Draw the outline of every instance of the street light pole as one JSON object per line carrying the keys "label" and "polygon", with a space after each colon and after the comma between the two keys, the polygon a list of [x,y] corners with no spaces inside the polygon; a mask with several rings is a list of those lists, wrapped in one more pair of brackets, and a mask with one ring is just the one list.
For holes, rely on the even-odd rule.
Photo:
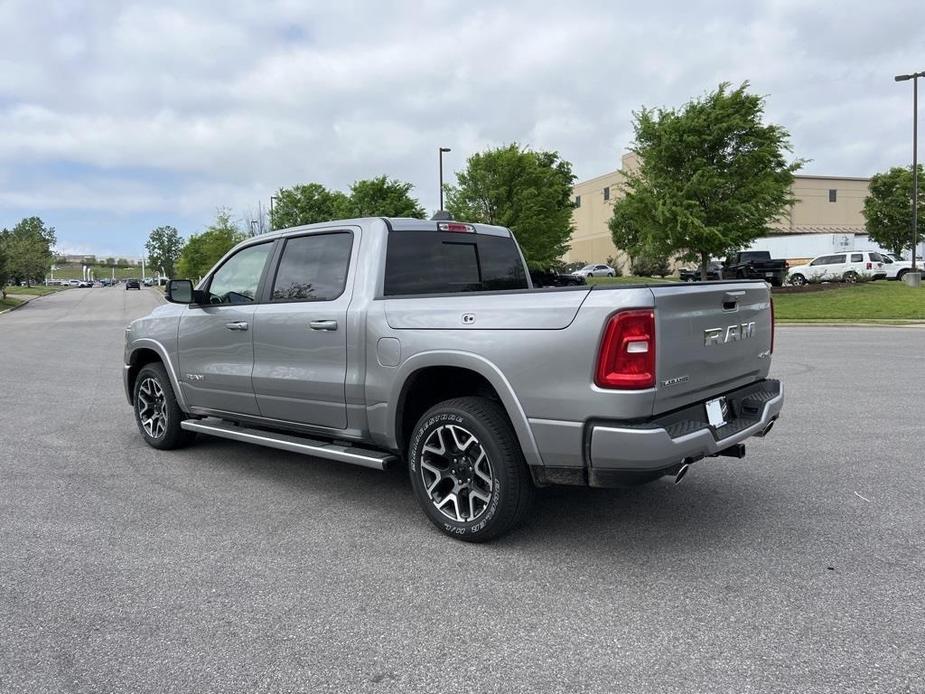
{"label": "street light pole", "polygon": [[[925,71],[904,75],[898,75],[893,78],[898,82],[912,80],[913,84],[913,197],[912,249],[912,256],[911,273],[914,277],[917,271],[916,264],[916,251],[918,243],[917,223],[918,201],[917,135],[917,82],[919,77],[925,77]],[[911,281],[915,283],[915,276]]]}
{"label": "street light pole", "polygon": [[270,221],[269,219],[270,227],[270,231],[273,231],[275,227],[274,224],[273,214],[274,208],[274,201],[278,200],[278,196],[270,196]]}
{"label": "street light pole", "polygon": [[444,210],[444,200],[443,177],[443,154],[451,151],[451,148],[439,147],[439,181],[440,203],[440,210]]}

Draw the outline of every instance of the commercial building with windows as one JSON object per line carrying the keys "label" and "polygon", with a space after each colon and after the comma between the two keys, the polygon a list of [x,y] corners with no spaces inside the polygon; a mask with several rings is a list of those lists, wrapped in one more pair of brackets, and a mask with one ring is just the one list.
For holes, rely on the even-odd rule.
{"label": "commercial building with windows", "polygon": [[[796,201],[787,213],[771,225],[772,231],[768,236],[757,240],[750,249],[771,251],[773,256],[796,261],[836,251],[876,248],[867,238],[862,208],[869,189],[870,178],[833,176],[796,175],[792,188]],[[622,168],[573,185],[574,207],[572,218],[574,228],[570,249],[564,258],[566,262],[600,263],[612,257],[622,266],[626,255],[614,246],[608,225],[615,200],[622,196],[622,186],[625,180],[624,172],[633,170],[638,164],[637,155],[630,153],[622,156]]]}

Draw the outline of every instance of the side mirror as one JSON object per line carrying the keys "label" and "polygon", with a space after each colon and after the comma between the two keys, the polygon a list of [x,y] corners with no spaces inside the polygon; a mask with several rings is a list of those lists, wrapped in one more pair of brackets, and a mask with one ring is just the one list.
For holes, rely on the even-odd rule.
{"label": "side mirror", "polygon": [[165,293],[165,297],[168,302],[183,304],[191,304],[194,300],[194,291],[192,281],[184,279],[171,280],[167,283],[167,287]]}

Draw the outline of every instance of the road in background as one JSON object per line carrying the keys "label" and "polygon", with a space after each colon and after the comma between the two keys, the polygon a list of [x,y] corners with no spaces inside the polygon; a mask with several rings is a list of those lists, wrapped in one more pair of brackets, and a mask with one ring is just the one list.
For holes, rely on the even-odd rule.
{"label": "road in background", "polygon": [[665,481],[632,490],[544,489],[529,525],[488,546],[453,542],[434,529],[418,508],[402,471],[379,472],[205,437],[183,451],[159,452],[144,446],[121,388],[122,328],[161,302],[155,292],[102,288],[49,295],[0,319],[0,692],[192,691],[420,692],[455,691],[743,692],[923,691],[925,667],[925,499],[922,480],[925,331],[913,329],[779,328],[773,373],[784,380],[788,395],[783,417],[768,439],[750,441],[748,458],[699,461],[679,487]]}

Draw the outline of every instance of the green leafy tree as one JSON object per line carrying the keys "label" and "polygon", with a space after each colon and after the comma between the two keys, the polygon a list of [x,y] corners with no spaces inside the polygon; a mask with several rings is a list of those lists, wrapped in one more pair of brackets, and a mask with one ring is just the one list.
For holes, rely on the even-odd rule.
{"label": "green leafy tree", "polygon": [[107,257],[105,260],[105,265],[110,266],[114,266],[116,263],[115,258],[111,257]]}
{"label": "green leafy tree", "polygon": [[165,273],[167,277],[172,278],[184,244],[182,239],[177,229],[171,226],[161,226],[152,230],[145,246],[151,267],[159,269]]}
{"label": "green leafy tree", "polygon": [[465,171],[457,173],[457,185],[446,185],[447,209],[455,219],[507,226],[513,231],[530,266],[536,268],[552,267],[568,249],[572,230],[571,217],[573,206],[571,192],[575,178],[570,163],[560,158],[557,152],[536,152],[513,144],[475,154],[468,159]]}
{"label": "green leafy tree", "polygon": [[7,267],[10,277],[17,282],[25,281],[29,283],[42,280],[51,267],[53,256],[52,248],[56,242],[54,227],[46,227],[39,217],[29,217],[22,220],[10,230],[3,233],[3,243],[7,257]]}
{"label": "green leafy tree", "polygon": [[425,217],[425,211],[418,201],[411,196],[412,184],[394,179],[389,179],[384,175],[371,179],[359,180],[353,183],[346,201],[345,216],[350,218],[361,217],[409,217],[421,219]]}
{"label": "green leafy tree", "polygon": [[671,273],[669,260],[666,256],[657,254],[650,251],[644,251],[630,259],[634,275],[645,277],[657,276],[664,277]]}
{"label": "green leafy tree", "polygon": [[[870,181],[869,193],[864,202],[863,212],[869,237],[880,246],[899,254],[913,246],[912,241],[913,178],[911,168],[893,167],[887,171],[875,174]],[[925,223],[925,169],[919,164],[918,169],[918,208],[919,230]],[[916,243],[922,242],[923,235],[920,230]]]}
{"label": "green leafy tree", "polygon": [[248,236],[232,221],[230,213],[227,209],[218,209],[215,222],[201,233],[191,235],[184,246],[177,263],[177,273],[179,277],[196,278],[204,276],[227,251]]}
{"label": "green leafy tree", "polygon": [[3,229],[0,233],[0,296],[6,300],[6,293],[5,288],[9,282],[9,271],[6,247],[6,238],[8,233],[8,229]]}
{"label": "green leafy tree", "polygon": [[328,221],[349,216],[346,211],[347,205],[347,196],[338,191],[330,191],[319,183],[309,183],[279,190],[276,195],[277,199],[273,207],[271,218],[271,228],[278,229]]}
{"label": "green leafy tree", "polygon": [[624,187],[625,196],[615,203],[610,227],[615,245],[633,255],[676,256],[682,260],[699,262],[702,280],[707,278],[707,265],[711,257],[720,257],[742,248],[767,232],[768,225],[795,202],[790,190],[794,173],[803,165],[803,160],[788,162],[785,153],[791,152],[788,132],[779,125],[763,123],[765,98],[749,93],[747,81],[734,90],[727,82],[702,98],[692,100],[679,109],[644,109],[634,115],[635,140],[631,149],[641,158],[638,170],[627,172]]}

